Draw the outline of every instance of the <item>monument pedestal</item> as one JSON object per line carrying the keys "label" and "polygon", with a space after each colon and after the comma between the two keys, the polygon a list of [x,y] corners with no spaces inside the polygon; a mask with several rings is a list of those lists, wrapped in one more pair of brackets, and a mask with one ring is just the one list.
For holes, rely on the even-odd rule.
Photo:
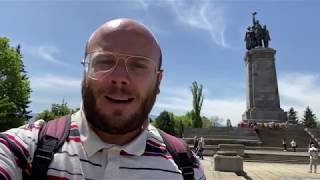
{"label": "monument pedestal", "polygon": [[247,110],[243,113],[242,119],[246,122],[250,121],[263,122],[268,122],[272,121],[277,122],[282,122],[286,121],[286,113],[280,107],[280,103],[278,89],[276,72],[275,63],[275,55],[276,51],[271,48],[264,48],[258,47],[247,51],[244,59],[246,64],[246,86]]}

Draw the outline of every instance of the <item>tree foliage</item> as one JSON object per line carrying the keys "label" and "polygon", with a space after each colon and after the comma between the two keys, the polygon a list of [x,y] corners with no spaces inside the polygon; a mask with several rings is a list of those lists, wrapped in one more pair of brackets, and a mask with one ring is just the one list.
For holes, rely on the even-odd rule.
{"label": "tree foliage", "polygon": [[297,124],[298,122],[297,110],[296,112],[292,106],[289,110],[288,115],[287,117],[289,122],[293,124]]}
{"label": "tree foliage", "polygon": [[[190,127],[192,127],[192,120],[193,114],[192,112],[188,112],[184,115],[174,115],[173,113],[165,111],[163,111],[158,117],[151,121],[151,124],[167,132],[175,132],[171,134],[173,134],[179,137],[183,137],[183,133],[185,128]],[[201,117],[203,124],[203,128],[212,128],[213,126],[212,121],[208,118],[204,116]],[[173,129],[171,128],[173,125]]]}
{"label": "tree foliage", "polygon": [[9,46],[9,39],[4,37],[0,37],[0,112],[0,120],[1,130],[5,130],[10,128],[19,126],[25,123],[32,116],[29,116],[30,111],[27,111],[30,102],[29,100],[31,91],[30,86],[29,80],[26,74],[22,60],[21,49],[20,44],[17,48]]}
{"label": "tree foliage", "polygon": [[155,122],[155,126],[164,131],[172,135],[176,135],[175,130],[174,116],[173,113],[170,113],[166,111],[162,111],[159,116],[156,118]]}
{"label": "tree foliage", "polygon": [[305,111],[304,114],[304,118],[303,116],[302,122],[305,127],[311,128],[315,128],[317,125],[316,119],[317,120],[315,115],[309,107],[310,106],[308,106]]}
{"label": "tree foliage", "polygon": [[190,87],[193,97],[193,103],[192,101],[193,108],[192,112],[193,116],[192,121],[193,119],[192,124],[194,128],[201,128],[202,126],[202,122],[201,115],[200,115],[203,102],[204,98],[203,93],[202,95],[202,90],[203,86],[201,84],[200,87],[196,81],[195,80],[192,84],[191,89]]}
{"label": "tree foliage", "polygon": [[182,137],[183,135],[184,129],[187,127],[191,127],[192,125],[192,119],[191,114],[192,113],[188,112],[184,115],[175,115],[173,116],[175,128],[175,132],[177,136]]}
{"label": "tree foliage", "polygon": [[210,120],[210,119],[205,116],[202,116],[202,127],[205,128],[212,128],[213,126],[213,124]]}
{"label": "tree foliage", "polygon": [[75,109],[69,108],[66,101],[65,103],[64,99],[61,104],[52,104],[50,110],[45,110],[42,112],[38,113],[35,119],[38,120],[38,119],[42,119],[46,121],[52,120],[66,115],[71,114],[79,110],[79,108]]}

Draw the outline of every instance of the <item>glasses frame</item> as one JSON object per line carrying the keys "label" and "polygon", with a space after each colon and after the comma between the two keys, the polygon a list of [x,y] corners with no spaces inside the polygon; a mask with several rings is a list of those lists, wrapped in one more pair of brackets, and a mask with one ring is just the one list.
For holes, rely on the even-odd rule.
{"label": "glasses frame", "polygon": [[90,55],[94,53],[101,53],[103,54],[108,53],[112,55],[116,58],[116,64],[111,69],[104,71],[104,76],[109,73],[111,74],[118,66],[120,59],[123,59],[126,71],[129,76],[133,76],[129,73],[127,66],[127,63],[128,59],[133,58],[142,58],[149,61],[153,64],[155,65],[155,73],[158,74],[162,72],[161,68],[160,70],[158,66],[158,65],[153,59],[143,56],[136,55],[132,55],[128,54],[115,52],[104,50],[99,50],[95,51],[92,51],[86,54],[84,58],[84,59],[81,60],[81,63],[84,67],[86,72],[91,79],[98,80],[102,78],[96,78],[91,75],[91,73],[89,73],[90,64],[91,62]]}

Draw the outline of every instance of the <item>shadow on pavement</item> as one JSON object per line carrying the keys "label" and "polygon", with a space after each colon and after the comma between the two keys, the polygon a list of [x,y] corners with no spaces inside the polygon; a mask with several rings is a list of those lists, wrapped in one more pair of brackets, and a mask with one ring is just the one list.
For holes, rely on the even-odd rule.
{"label": "shadow on pavement", "polygon": [[250,176],[249,177],[245,171],[239,171],[234,173],[238,176],[242,176],[247,180],[253,180]]}

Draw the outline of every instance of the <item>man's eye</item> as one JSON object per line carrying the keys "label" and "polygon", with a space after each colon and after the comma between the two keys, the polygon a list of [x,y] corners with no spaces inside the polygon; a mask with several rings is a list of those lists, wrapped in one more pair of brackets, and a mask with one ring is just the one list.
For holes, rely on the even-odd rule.
{"label": "man's eye", "polygon": [[136,62],[132,62],[134,63],[130,63],[130,67],[135,68],[146,69],[149,67],[145,64],[140,63]]}
{"label": "man's eye", "polygon": [[150,61],[142,58],[136,57],[132,57],[134,58],[130,58],[128,61],[128,66],[133,67],[131,68],[144,69],[148,69],[150,67],[151,63],[149,62]]}
{"label": "man's eye", "polygon": [[117,62],[113,59],[98,59],[95,61],[94,62],[93,66],[98,69],[109,69],[113,67],[116,63]]}

